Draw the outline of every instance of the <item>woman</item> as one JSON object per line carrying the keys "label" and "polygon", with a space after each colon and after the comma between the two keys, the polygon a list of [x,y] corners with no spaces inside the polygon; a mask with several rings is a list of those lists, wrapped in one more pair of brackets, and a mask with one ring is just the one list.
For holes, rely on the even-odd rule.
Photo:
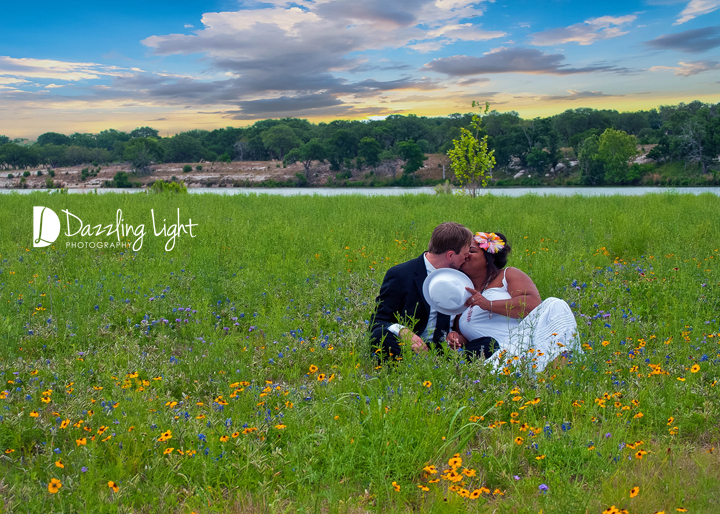
{"label": "woman", "polygon": [[548,298],[543,302],[535,285],[527,275],[517,268],[505,268],[511,248],[504,234],[479,232],[474,235],[468,259],[459,269],[472,279],[474,289],[466,288],[473,294],[466,304],[468,308],[456,318],[455,330],[447,335],[448,344],[455,349],[463,347],[470,353],[488,358],[498,370],[509,361],[518,364],[528,363],[532,371],[541,372],[553,360],[557,366],[563,359],[562,354],[568,350],[581,351],[577,342],[577,327],[575,319],[567,303],[557,298]]}

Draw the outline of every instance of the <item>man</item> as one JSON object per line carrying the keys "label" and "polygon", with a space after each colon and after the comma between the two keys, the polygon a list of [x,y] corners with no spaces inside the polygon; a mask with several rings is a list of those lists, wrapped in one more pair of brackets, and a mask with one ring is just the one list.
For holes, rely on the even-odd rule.
{"label": "man", "polygon": [[451,324],[450,316],[439,313],[430,307],[423,295],[423,283],[427,276],[438,268],[459,268],[467,258],[473,234],[469,229],[458,223],[448,222],[438,225],[433,231],[427,252],[417,258],[390,268],[385,275],[376,303],[376,310],[371,328],[371,344],[382,349],[383,357],[399,358],[402,353],[402,347],[409,347],[417,353],[429,350],[425,341],[432,341],[434,348],[439,349],[443,338],[449,333]]}

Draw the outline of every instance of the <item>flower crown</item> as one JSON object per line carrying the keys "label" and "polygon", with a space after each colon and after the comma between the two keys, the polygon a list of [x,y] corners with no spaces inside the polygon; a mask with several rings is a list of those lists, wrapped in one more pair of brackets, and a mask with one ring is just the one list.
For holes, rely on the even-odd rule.
{"label": "flower crown", "polygon": [[478,243],[479,247],[491,254],[497,253],[504,248],[505,242],[498,236],[494,233],[477,232],[474,237],[474,240]]}

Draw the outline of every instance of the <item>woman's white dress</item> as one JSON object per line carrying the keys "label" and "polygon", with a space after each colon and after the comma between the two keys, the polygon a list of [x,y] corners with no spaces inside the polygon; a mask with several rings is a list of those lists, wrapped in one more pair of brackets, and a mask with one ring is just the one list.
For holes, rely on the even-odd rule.
{"label": "woman's white dress", "polygon": [[[460,315],[459,328],[462,335],[469,341],[481,337],[493,337],[501,347],[488,359],[496,369],[502,369],[509,360],[517,365],[527,363],[531,371],[540,372],[562,352],[570,350],[577,353],[582,351],[578,342],[576,321],[570,308],[566,302],[557,298],[549,297],[521,320],[511,318],[494,313],[490,316],[490,312],[477,306],[467,309]],[[511,299],[504,272],[502,287],[488,288],[481,293],[487,300],[495,302]],[[466,320],[471,310],[470,321]]]}

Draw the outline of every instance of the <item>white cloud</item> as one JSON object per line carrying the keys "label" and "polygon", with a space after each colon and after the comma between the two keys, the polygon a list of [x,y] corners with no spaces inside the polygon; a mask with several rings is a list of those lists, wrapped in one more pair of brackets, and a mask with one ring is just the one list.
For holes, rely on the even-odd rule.
{"label": "white cloud", "polygon": [[621,26],[631,23],[637,19],[636,15],[616,16],[604,16],[587,20],[567,27],[552,29],[536,33],[531,35],[532,40],[531,43],[536,46],[548,46],[571,42],[575,42],[583,46],[592,44],[597,41],[613,38],[627,34],[628,30],[623,30]]}
{"label": "white cloud", "polygon": [[102,76],[122,76],[128,74],[127,70],[113,66],[103,66],[99,64],[27,58],[14,58],[6,56],[0,56],[0,76],[28,77],[70,81],[76,81],[100,78]]}
{"label": "white cloud", "polygon": [[703,60],[701,61],[685,62],[681,61],[677,67],[667,66],[654,66],[649,69],[649,71],[674,71],[675,76],[682,76],[686,77],[695,75],[707,71],[720,70],[720,62],[709,60]]}
{"label": "white cloud", "polygon": [[673,25],[680,25],[697,17],[703,15],[710,13],[720,8],[720,0],[691,0],[680,14],[680,16]]}

